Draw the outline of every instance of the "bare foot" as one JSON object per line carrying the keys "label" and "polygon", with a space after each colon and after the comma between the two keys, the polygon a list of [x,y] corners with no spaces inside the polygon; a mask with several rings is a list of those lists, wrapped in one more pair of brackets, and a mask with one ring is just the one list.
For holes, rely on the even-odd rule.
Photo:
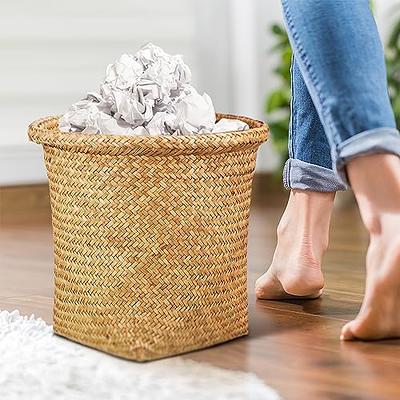
{"label": "bare foot", "polygon": [[257,281],[255,287],[256,296],[260,299],[268,299],[273,300],[297,298],[314,299],[321,295],[324,284],[324,280],[321,269],[322,256],[328,244],[330,217],[335,193],[325,193],[297,190],[293,190],[290,195],[288,203],[277,230],[278,241],[271,265],[267,271]]}
{"label": "bare foot", "polygon": [[370,243],[366,259],[367,273],[365,296],[358,316],[342,328],[341,340],[373,340],[400,337],[400,158],[393,155],[381,154],[371,156],[359,157],[349,163],[347,169],[351,183],[357,199],[363,221],[370,233]]}
{"label": "bare foot", "polygon": [[341,340],[352,340],[356,339],[371,340],[400,337],[400,233],[398,237],[385,243],[380,238],[372,238],[368,252],[367,259],[367,279],[365,296],[359,313],[356,319],[346,324],[343,328],[341,334]]}

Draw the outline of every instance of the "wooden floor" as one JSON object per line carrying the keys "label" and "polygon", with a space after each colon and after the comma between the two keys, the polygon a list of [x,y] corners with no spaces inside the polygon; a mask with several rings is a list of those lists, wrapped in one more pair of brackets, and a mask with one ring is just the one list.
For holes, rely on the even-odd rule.
{"label": "wooden floor", "polygon": [[[341,326],[356,315],[362,298],[364,282],[364,254],[367,244],[367,238],[355,208],[336,209],[333,219],[330,247],[324,261],[324,270],[327,283],[324,295],[319,300],[275,302],[255,300],[252,288],[255,280],[265,269],[271,259],[275,243],[275,227],[283,209],[284,198],[266,194],[254,204],[251,218],[249,248],[250,332],[248,337],[237,340],[205,350],[187,354],[184,358],[208,362],[221,367],[254,372],[268,384],[278,390],[284,399],[341,399],[345,400],[400,399],[400,341],[395,340],[372,343],[349,342],[341,344],[338,339]],[[16,204],[14,213],[3,212],[1,223],[0,296],[0,309],[12,310],[17,308],[23,313],[33,313],[51,323],[52,295],[52,243],[50,221],[47,205],[35,198],[34,190],[28,200],[38,208],[33,212],[28,208],[18,208],[18,202],[26,202],[26,197],[17,194],[9,208]]]}

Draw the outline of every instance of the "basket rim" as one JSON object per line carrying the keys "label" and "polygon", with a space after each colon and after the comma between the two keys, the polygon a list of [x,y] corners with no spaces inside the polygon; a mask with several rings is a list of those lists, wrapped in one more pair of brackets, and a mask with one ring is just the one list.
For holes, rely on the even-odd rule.
{"label": "basket rim", "polygon": [[240,115],[216,113],[217,120],[224,118],[241,120],[249,125],[250,129],[239,131],[234,131],[217,133],[195,134],[177,136],[157,135],[152,136],[144,135],[131,136],[127,135],[97,134],[85,134],[73,132],[63,132],[59,130],[58,123],[60,116],[50,116],[39,119],[29,124],[28,133],[30,140],[45,147],[53,147],[74,152],[117,155],[131,154],[136,155],[165,155],[222,153],[255,149],[269,137],[269,126],[264,122]]}

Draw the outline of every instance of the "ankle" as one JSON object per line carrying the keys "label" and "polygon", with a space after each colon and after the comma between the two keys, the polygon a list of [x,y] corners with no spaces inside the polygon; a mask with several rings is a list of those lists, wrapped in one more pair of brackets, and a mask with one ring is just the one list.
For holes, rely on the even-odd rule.
{"label": "ankle", "polygon": [[366,207],[365,207],[361,210],[360,211],[363,222],[371,237],[375,237],[380,235],[382,232],[382,218],[380,214]]}
{"label": "ankle", "polygon": [[400,158],[391,154],[375,154],[373,155],[358,157],[350,161],[347,166],[347,171],[353,191],[357,200],[363,222],[371,235],[380,235],[384,231],[389,229],[400,220]]}
{"label": "ankle", "polygon": [[322,252],[328,248],[330,219],[332,211],[335,192],[331,192],[327,193],[298,190],[293,190],[290,195],[288,203],[284,213],[277,227],[277,231],[278,241],[284,242],[289,240],[291,245],[300,244],[303,249],[308,247],[311,251],[317,253],[316,259],[319,259]]}
{"label": "ankle", "polygon": [[370,235],[371,238],[380,238],[384,240],[392,239],[396,240],[400,239],[400,210],[396,213],[390,213],[383,211],[374,209],[368,205],[364,205],[362,208],[360,205],[360,211],[363,222]]}

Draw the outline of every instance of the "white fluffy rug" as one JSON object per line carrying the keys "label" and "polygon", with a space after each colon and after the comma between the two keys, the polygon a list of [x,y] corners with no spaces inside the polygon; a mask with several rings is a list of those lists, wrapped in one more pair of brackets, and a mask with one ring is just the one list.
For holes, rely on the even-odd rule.
{"label": "white fluffy rug", "polygon": [[53,335],[52,328],[39,318],[21,316],[17,310],[12,312],[0,311],[0,400],[91,400],[130,400],[134,399],[147,400],[181,399],[200,400],[246,399],[251,400],[276,400],[280,398],[276,392],[267,386],[253,374],[226,370],[176,357],[169,359],[142,364],[123,360],[82,346]]}

